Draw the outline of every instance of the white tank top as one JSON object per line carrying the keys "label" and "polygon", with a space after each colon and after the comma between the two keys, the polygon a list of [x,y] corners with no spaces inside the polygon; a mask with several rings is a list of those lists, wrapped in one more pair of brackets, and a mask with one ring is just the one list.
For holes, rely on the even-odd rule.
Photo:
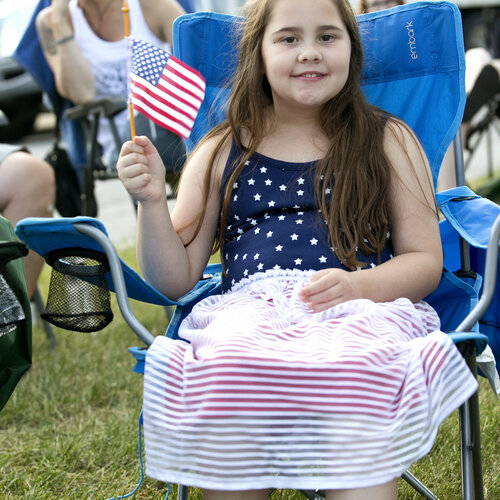
{"label": "white tank top", "polygon": [[[106,41],[98,37],[91,29],[82,10],[78,5],[78,0],[70,0],[69,8],[73,26],[75,40],[83,55],[90,65],[95,77],[96,93],[96,98],[100,98],[112,96],[120,96],[127,98],[128,87],[127,54],[128,41],[124,39],[112,42]],[[141,9],[140,0],[129,0],[130,29],[132,38],[146,41],[170,53],[171,49],[170,44],[159,39],[150,29],[145,20]],[[107,120],[101,120],[99,131],[98,140],[104,151],[105,161],[109,161],[111,153],[115,150],[115,146]],[[115,117],[116,122],[120,136],[126,138],[128,123],[128,111],[124,111]]]}

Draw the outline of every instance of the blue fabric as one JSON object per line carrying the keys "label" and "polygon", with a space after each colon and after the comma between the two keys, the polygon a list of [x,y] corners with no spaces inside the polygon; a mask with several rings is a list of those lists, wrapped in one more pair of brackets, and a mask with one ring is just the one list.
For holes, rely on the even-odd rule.
{"label": "blue fabric", "polygon": [[[436,195],[436,200],[445,218],[440,224],[441,237],[443,242],[444,264],[448,269],[455,272],[461,269],[460,245],[459,241],[460,237],[469,243],[469,255],[471,267],[480,277],[484,276],[486,255],[491,228],[496,219],[500,214],[500,206],[487,199],[480,197],[467,187],[463,186],[445,191]],[[500,274],[497,273],[496,286],[492,302],[490,306],[479,323],[479,331],[488,337],[488,342],[495,356],[497,368],[500,374]],[[479,292],[483,291],[481,286]]]}
{"label": "blue fabric", "polygon": [[194,0],[177,0],[187,13],[191,13],[196,11],[197,10],[196,5],[196,1]]}
{"label": "blue fabric", "polygon": [[74,106],[70,101],[61,97],[57,92],[53,75],[42,51],[35,24],[36,17],[43,8],[50,6],[52,0],[40,0],[36,6],[28,26],[13,55],[18,62],[26,71],[30,73],[50,99],[54,112],[60,121],[61,134],[68,146],[68,154],[72,165],[80,178],[82,168],[86,165],[87,155],[85,137],[81,124],[74,120],[64,120],[62,116],[65,109]]}
{"label": "blue fabric", "polygon": [[[439,168],[446,151],[460,125],[465,104],[465,66],[460,12],[454,4],[447,2],[416,2],[396,8],[358,16],[365,55],[365,61],[361,84],[369,101],[402,119],[411,126],[419,138],[428,157],[436,187]],[[179,17],[174,23],[174,54],[179,58],[202,73],[206,79],[207,93],[187,145],[191,150],[206,132],[223,118],[229,93],[228,88],[235,70],[241,18],[215,13],[197,13],[192,15]],[[435,92],[443,89],[447,92]]]}

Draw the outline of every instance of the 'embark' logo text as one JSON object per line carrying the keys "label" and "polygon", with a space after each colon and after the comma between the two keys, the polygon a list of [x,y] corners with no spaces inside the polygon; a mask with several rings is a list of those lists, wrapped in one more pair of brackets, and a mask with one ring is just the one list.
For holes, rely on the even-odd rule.
{"label": "'embark' logo text", "polygon": [[417,59],[418,57],[417,49],[416,45],[415,30],[414,30],[412,21],[408,21],[410,22],[407,22],[406,27],[408,34],[408,43],[410,50],[410,57],[413,59]]}

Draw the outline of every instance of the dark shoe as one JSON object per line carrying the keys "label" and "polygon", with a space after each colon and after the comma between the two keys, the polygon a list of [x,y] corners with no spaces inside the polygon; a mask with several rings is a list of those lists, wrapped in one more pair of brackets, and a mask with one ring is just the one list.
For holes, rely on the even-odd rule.
{"label": "dark shoe", "polygon": [[495,67],[488,63],[481,71],[467,99],[463,118],[463,122],[469,122],[481,107],[484,105],[498,93],[500,93],[500,77],[498,72]]}

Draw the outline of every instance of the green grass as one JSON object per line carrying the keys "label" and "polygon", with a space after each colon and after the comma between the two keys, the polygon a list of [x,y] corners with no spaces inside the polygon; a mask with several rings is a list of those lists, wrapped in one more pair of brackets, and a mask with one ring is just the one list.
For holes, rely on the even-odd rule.
{"label": "green grass", "polygon": [[[44,332],[36,325],[33,334],[33,366],[23,379],[0,415],[0,497],[4,500],[23,499],[104,499],[130,492],[137,484],[140,473],[137,446],[137,422],[141,405],[142,377],[132,372],[134,361],[126,348],[140,344],[121,318],[114,300],[115,320],[101,332],[93,334],[78,334],[56,329],[57,348],[50,352]],[[460,473],[457,416],[457,411],[442,425],[433,451],[411,469],[442,499],[460,499]],[[485,382],[481,379],[480,400],[482,416],[483,460],[486,499],[500,499],[500,413],[499,402]],[[166,326],[164,308],[133,303],[134,314],[156,335],[162,334]],[[166,485],[146,477],[134,499],[163,499],[167,491]],[[400,499],[415,499],[420,498],[401,480],[399,494]],[[283,490],[272,493],[273,500],[303,498],[295,492]],[[41,281],[42,295],[46,295],[49,269],[45,269]],[[128,250],[121,253],[125,260],[135,267],[133,251]],[[202,498],[198,490],[191,490],[190,499]],[[175,498],[176,491],[174,486],[170,498]]]}

